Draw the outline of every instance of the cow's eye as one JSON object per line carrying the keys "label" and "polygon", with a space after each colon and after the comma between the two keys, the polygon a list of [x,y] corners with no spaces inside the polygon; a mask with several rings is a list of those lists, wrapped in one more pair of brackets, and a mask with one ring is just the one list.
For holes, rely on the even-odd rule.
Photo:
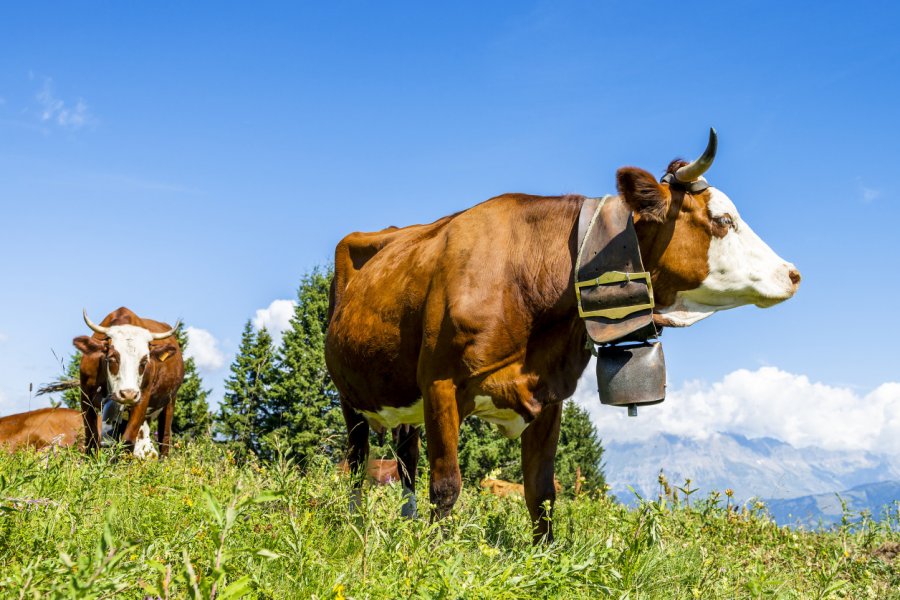
{"label": "cow's eye", "polygon": [[732,227],[734,223],[733,224],[733,220],[730,216],[724,215],[723,216],[715,217],[714,222],[718,225],[724,227]]}
{"label": "cow's eye", "polygon": [[143,372],[146,367],[148,362],[148,358],[144,357],[141,361],[139,366],[140,372]]}

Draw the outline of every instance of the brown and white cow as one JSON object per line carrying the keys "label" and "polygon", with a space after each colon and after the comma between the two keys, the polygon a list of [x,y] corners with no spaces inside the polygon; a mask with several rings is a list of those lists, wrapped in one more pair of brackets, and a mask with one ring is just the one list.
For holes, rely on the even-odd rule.
{"label": "brown and white cow", "polygon": [[76,444],[82,439],[83,423],[82,415],[79,411],[65,408],[45,408],[11,415],[0,418],[0,448],[14,450],[25,447],[31,447],[38,450],[50,447],[66,447]]}
{"label": "brown and white cow", "polygon": [[[589,360],[584,322],[578,316],[573,279],[579,214],[584,196],[542,197],[508,193],[429,224],[347,235],[336,248],[326,352],[327,365],[340,394],[349,434],[349,463],[354,470],[366,463],[369,425],[379,428],[424,424],[427,438],[433,517],[447,515],[460,493],[461,480],[457,454],[459,423],[473,413],[497,424],[510,437],[521,435],[525,499],[534,524],[535,539],[552,538],[550,520],[543,507],[555,500],[554,467],[563,401],[571,396]],[[632,209],[644,266],[651,273],[656,307],[654,321],[663,326],[687,326],[722,309],[748,304],[769,307],[793,296],[801,279],[796,267],[777,256],[751,229],[722,190],[706,186],[702,177],[716,155],[713,131],[706,153],[694,162],[674,161],[662,183],[646,170],[628,166],[617,170],[618,194]],[[402,482],[409,495],[403,514],[415,514],[414,480],[419,448],[417,428],[404,427],[397,447]]]}
{"label": "brown and white cow", "polygon": [[169,453],[175,398],[184,378],[184,365],[180,346],[174,334],[177,328],[149,319],[143,319],[127,308],[122,307],[107,315],[98,326],[84,313],[84,321],[94,333],[90,336],[76,337],[72,342],[83,355],[80,366],[80,385],[87,452],[96,451],[100,446],[102,427],[101,411],[114,415],[124,411],[129,413],[122,437],[127,447],[140,459],[158,454],[150,438],[149,421],[158,417],[157,436],[160,455],[165,456]]}

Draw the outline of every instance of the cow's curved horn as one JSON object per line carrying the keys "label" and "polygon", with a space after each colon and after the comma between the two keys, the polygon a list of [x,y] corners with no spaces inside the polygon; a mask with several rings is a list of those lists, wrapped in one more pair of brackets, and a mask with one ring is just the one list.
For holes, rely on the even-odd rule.
{"label": "cow's curved horn", "polygon": [[717,135],[714,128],[710,128],[709,140],[707,147],[701,156],[687,165],[681,167],[674,173],[677,180],[685,183],[695,181],[709,169],[715,158],[717,150]]}
{"label": "cow's curved horn", "polygon": [[169,337],[175,334],[176,331],[180,325],[180,321],[178,321],[174,327],[168,331],[160,333],[152,333],[152,340],[161,340]]}
{"label": "cow's curved horn", "polygon": [[107,335],[109,331],[109,328],[98,325],[92,322],[89,318],[86,313],[86,309],[83,309],[83,318],[87,326],[92,330],[97,333]]}

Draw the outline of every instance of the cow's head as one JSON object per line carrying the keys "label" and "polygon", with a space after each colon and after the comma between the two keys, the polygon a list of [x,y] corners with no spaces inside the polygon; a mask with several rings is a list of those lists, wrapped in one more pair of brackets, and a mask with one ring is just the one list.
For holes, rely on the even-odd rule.
{"label": "cow's head", "polygon": [[91,336],[79,336],[72,341],[75,347],[85,355],[99,353],[102,357],[100,368],[105,368],[105,375],[109,397],[125,407],[135,406],[141,399],[144,387],[151,381],[155,362],[165,359],[167,355],[175,353],[178,348],[172,343],[159,345],[150,343],[170,337],[175,333],[177,326],[166,332],[154,333],[145,328],[133,325],[119,325],[105,326],[93,324],[84,311],[84,320],[90,329],[106,337],[99,340]]}
{"label": "cow's head", "polygon": [[634,167],[624,167],[617,172],[618,191],[635,211],[635,224],[645,268],[651,273],[656,305],[655,322],[667,326],[688,326],[718,311],[748,304],[769,307],[791,298],[799,286],[800,274],[794,265],[779,257],[750,227],[740,216],[733,202],[724,192],[707,184],[703,176],[715,158],[717,142],[715,131],[711,129],[709,143],[703,155],[691,163],[679,160],[672,162],[661,182],[648,172]]}

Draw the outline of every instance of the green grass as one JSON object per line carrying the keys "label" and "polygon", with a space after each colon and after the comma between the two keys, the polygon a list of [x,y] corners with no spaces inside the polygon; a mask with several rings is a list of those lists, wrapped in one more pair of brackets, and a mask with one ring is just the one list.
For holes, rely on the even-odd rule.
{"label": "green grass", "polygon": [[[868,520],[827,533],[800,532],[777,527],[757,509],[728,510],[716,497],[673,508],[653,501],[631,510],[603,497],[559,501],[556,515],[557,542],[549,547],[532,547],[523,500],[496,498],[466,487],[451,519],[436,525],[425,519],[410,521],[398,517],[402,499],[399,487],[368,488],[360,516],[348,517],[349,479],[326,463],[310,465],[305,476],[289,459],[270,464],[236,464],[230,454],[208,441],[177,447],[168,461],[88,459],[75,452],[0,454],[0,597],[170,598],[197,597],[322,598],[698,598],[820,598],[900,598],[900,566],[878,557],[876,549],[888,541],[900,541],[895,521],[878,524]],[[421,481],[419,505],[426,506],[427,486]]]}

